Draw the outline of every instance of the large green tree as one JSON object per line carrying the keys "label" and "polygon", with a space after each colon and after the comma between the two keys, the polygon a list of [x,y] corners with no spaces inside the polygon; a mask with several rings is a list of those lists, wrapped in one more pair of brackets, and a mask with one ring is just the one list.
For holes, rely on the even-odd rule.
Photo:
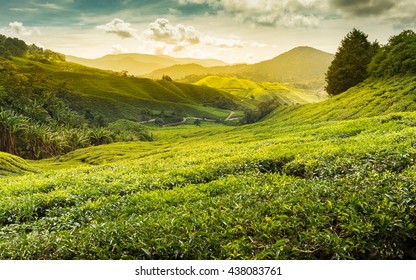
{"label": "large green tree", "polygon": [[398,35],[391,37],[388,43],[382,47],[374,57],[368,68],[370,75],[376,77],[389,77],[398,75],[415,74],[416,72],[416,33],[411,30],[405,30]]}
{"label": "large green tree", "polygon": [[326,80],[327,84],[325,90],[331,95],[336,95],[341,93],[363,81],[368,77],[367,66],[368,66],[379,47],[377,42],[371,43],[367,40],[368,35],[357,29],[353,29],[342,41],[326,74]]}

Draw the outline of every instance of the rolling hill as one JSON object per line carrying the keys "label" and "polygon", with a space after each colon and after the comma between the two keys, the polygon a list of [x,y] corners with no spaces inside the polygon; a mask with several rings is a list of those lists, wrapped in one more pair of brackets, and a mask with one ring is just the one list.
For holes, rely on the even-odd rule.
{"label": "rolling hill", "polygon": [[2,60],[4,67],[14,67],[15,74],[10,77],[29,77],[33,81],[30,87],[35,88],[39,87],[45,90],[57,90],[69,100],[73,109],[82,112],[89,111],[95,115],[101,115],[108,121],[113,121],[121,118],[139,120],[143,110],[158,112],[173,112],[177,116],[186,115],[218,118],[227,117],[227,110],[236,109],[238,101],[236,97],[226,92],[210,88],[161,80],[157,81],[147,79],[128,76],[124,74],[96,69],[69,62],[61,62],[45,63],[19,58],[15,58],[10,66],[10,61]]}
{"label": "rolling hill", "polygon": [[232,75],[240,78],[249,79],[255,81],[284,82],[308,84],[318,88],[323,85],[325,73],[333,59],[333,55],[310,47],[297,47],[270,60],[265,61],[250,65],[243,64],[218,67],[197,67],[194,65],[179,65],[157,70],[144,76],[155,79],[160,78],[165,74],[174,79],[183,79],[187,76],[192,75]]}
{"label": "rolling hill", "polygon": [[1,176],[12,175],[22,175],[22,174],[34,172],[36,169],[32,167],[23,159],[17,156],[6,153],[0,151],[0,178]]}
{"label": "rolling hill", "polygon": [[[58,157],[25,163],[39,172],[0,176],[0,259],[59,259],[216,260],[221,259],[244,260],[349,260],[353,259],[402,260],[416,260],[416,140],[416,69],[407,54],[412,53],[411,59],[416,59],[416,52],[407,52],[399,60],[397,54],[403,54],[403,45],[414,49],[414,37],[391,41],[401,47],[384,46],[378,59],[395,60],[395,65],[379,61],[381,68],[367,80],[343,93],[319,103],[281,106],[265,119],[253,124],[230,127],[215,123],[207,123],[201,126],[189,125],[152,129],[156,141],[116,143],[79,149]],[[250,81],[213,77],[212,85],[248,90],[257,89],[261,84]],[[106,85],[103,80],[119,74],[84,68],[74,71],[75,64],[61,63],[80,79],[89,71],[99,77],[88,81]],[[37,74],[46,71],[61,75],[62,68],[56,64],[37,65]],[[384,67],[394,67],[402,72],[387,74]],[[0,153],[0,161],[10,161],[10,155]],[[186,94],[187,85],[173,83]],[[2,65],[1,72],[5,77],[11,70]],[[273,84],[281,90],[286,90],[284,85]],[[116,81],[126,83],[127,77]],[[384,56],[386,50],[393,54]],[[14,60],[24,64],[28,61]]]}
{"label": "rolling hill", "polygon": [[[370,80],[341,95],[320,103],[280,108],[268,119],[255,124],[237,127],[225,127],[217,124],[168,128],[155,130],[157,140],[153,142],[116,143],[78,150],[61,157],[29,163],[40,171],[36,174],[0,177],[1,208],[0,223],[2,231],[9,234],[0,235],[0,259],[257,259],[416,259],[415,204],[416,153],[415,148],[416,112],[396,112],[416,110],[410,102],[415,97],[413,76],[393,80]],[[332,108],[352,113],[341,117],[329,115]]]}
{"label": "rolling hill", "polygon": [[379,116],[401,112],[412,111],[416,111],[416,76],[395,76],[395,77],[380,79],[369,79],[339,95],[333,97],[325,101],[315,104],[306,104],[302,106],[287,106],[279,108],[272,114],[271,119],[278,119],[282,122],[299,123],[307,123],[344,120],[349,119],[355,119]]}
{"label": "rolling hill", "polygon": [[252,101],[257,103],[270,100],[271,99],[277,100],[282,105],[287,105],[311,103],[318,102],[327,99],[327,95],[318,91],[309,91],[292,88],[288,85],[284,85],[277,82],[254,82],[250,80],[227,77],[215,76],[208,76],[195,83],[197,85],[210,87],[223,90],[241,98]]}
{"label": "rolling hill", "polygon": [[116,72],[127,71],[132,75],[143,75],[149,73],[158,69],[168,67],[173,65],[188,64],[192,64],[192,63],[207,67],[220,66],[224,66],[227,64],[219,60],[209,59],[179,58],[162,55],[153,55],[129,53],[131,54],[119,54],[107,55],[103,57],[95,59],[89,59],[70,56],[66,56],[66,61],[73,62],[83,65],[100,69],[118,71]]}

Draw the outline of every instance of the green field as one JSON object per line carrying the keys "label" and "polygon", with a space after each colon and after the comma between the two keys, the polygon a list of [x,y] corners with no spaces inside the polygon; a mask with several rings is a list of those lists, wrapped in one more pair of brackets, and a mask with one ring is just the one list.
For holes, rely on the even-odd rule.
{"label": "green field", "polygon": [[[311,117],[331,104],[336,107],[347,101],[342,97],[296,109],[289,113],[277,110],[274,116],[253,125],[234,127],[205,123],[200,127],[192,125],[153,130],[155,142],[118,143],[78,150],[57,158],[25,163],[19,159],[19,166],[29,166],[37,172],[26,171],[25,175],[1,176],[0,258],[5,259],[315,259],[398,259],[415,257],[416,170],[414,163],[416,159],[416,112],[399,112],[381,115],[365,108],[356,114],[366,116],[358,118],[327,116],[322,120],[299,121],[301,110],[307,110]],[[356,90],[365,98],[369,92]]]}
{"label": "green field", "polygon": [[134,77],[115,72],[90,68],[73,63],[63,62],[43,63],[20,58],[16,58],[11,62],[0,60],[1,66],[9,71],[14,71],[21,75],[24,80],[20,83],[24,84],[24,81],[31,80],[31,86],[40,90],[59,91],[61,95],[70,101],[72,108],[81,112],[90,111],[97,116],[103,116],[106,121],[114,121],[121,118],[135,120],[141,120],[144,111],[167,112],[174,112],[179,116],[194,116],[216,118],[220,118],[227,114],[223,110],[234,110],[240,107],[238,99],[227,92],[210,88],[161,80],[153,80]]}
{"label": "green field", "polygon": [[209,87],[224,90],[246,101],[251,101],[253,103],[271,100],[271,99],[278,100],[279,104],[284,105],[289,105],[311,103],[322,101],[328,98],[327,94],[318,90],[295,89],[290,85],[286,85],[276,82],[255,82],[250,80],[227,77],[213,76],[208,76],[194,83],[196,85]]}

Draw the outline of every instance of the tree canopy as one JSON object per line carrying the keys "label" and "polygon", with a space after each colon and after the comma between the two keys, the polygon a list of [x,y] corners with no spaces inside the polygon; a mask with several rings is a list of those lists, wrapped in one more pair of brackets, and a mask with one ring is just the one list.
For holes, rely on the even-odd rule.
{"label": "tree canopy", "polygon": [[65,57],[63,54],[57,53],[47,49],[45,50],[33,44],[28,46],[25,42],[17,38],[6,37],[6,36],[0,34],[0,56],[10,59],[12,57],[26,57],[29,59],[38,61],[42,62],[59,61],[65,61]]}
{"label": "tree canopy", "polygon": [[416,72],[416,32],[409,30],[405,30],[399,34],[390,38],[388,43],[379,50],[370,64],[368,70],[371,76],[376,77],[386,77],[398,75],[415,74]]}
{"label": "tree canopy", "polygon": [[337,95],[365,80],[368,76],[367,68],[379,46],[377,42],[371,43],[367,40],[368,35],[357,29],[353,29],[341,42],[341,44],[336,53],[334,59],[329,68],[326,74],[326,80],[327,84],[326,89],[329,95]]}

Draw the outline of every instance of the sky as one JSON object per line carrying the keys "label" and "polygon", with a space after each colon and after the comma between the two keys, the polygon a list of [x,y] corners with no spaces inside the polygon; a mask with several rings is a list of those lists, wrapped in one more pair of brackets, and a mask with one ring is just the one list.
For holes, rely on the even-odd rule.
{"label": "sky", "polygon": [[378,40],[382,44],[386,43],[389,37],[397,34],[406,29],[416,30],[416,1],[412,0],[225,0],[29,0],[0,0],[0,33],[12,37],[16,37],[39,46],[69,55],[90,58],[97,58],[108,54],[129,53],[161,54],[179,57],[214,58],[230,63],[253,63],[272,58],[295,47],[308,46],[335,54],[341,40],[355,27],[367,34],[370,41]]}

